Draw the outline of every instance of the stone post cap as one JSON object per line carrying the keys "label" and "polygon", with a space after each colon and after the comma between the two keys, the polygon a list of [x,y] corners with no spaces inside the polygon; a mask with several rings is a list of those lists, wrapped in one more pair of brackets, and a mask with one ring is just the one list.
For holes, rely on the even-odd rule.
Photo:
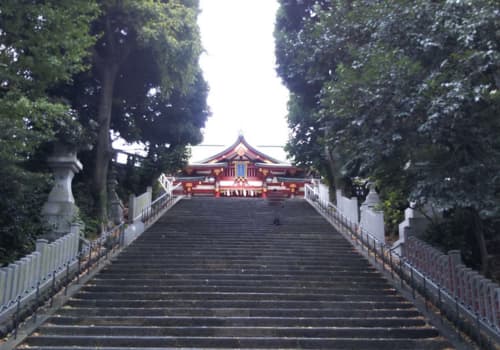
{"label": "stone post cap", "polygon": [[367,207],[372,208],[376,206],[381,203],[380,198],[378,194],[375,189],[375,185],[371,184],[369,185],[370,189],[365,201],[362,204],[363,207]]}

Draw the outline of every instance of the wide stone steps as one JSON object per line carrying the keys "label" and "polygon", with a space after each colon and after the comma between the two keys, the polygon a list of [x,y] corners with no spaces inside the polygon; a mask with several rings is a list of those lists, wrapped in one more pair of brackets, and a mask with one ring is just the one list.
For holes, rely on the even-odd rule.
{"label": "wide stone steps", "polygon": [[405,299],[339,234],[303,201],[288,201],[283,212],[283,226],[272,225],[273,218],[264,200],[227,198],[213,199],[204,198],[181,201],[156,224],[123,252],[75,295],[20,346],[32,349],[221,349],[225,348],[256,349],[447,349],[452,347],[419,313],[411,303]]}
{"label": "wide stone steps", "polygon": [[408,338],[404,339],[376,338],[361,339],[357,338],[326,338],[304,337],[236,337],[232,336],[200,337],[152,337],[94,336],[90,337],[82,336],[45,336],[41,335],[30,341],[29,349],[34,350],[50,349],[57,350],[77,350],[103,348],[108,350],[119,349],[161,349],[165,350],[172,349],[263,349],[342,349],[389,350],[416,349],[435,350],[446,349],[446,343],[438,339],[422,339]]}
{"label": "wide stone steps", "polygon": [[[99,307],[71,306],[63,311],[57,317],[62,316],[79,317],[83,315],[91,317],[121,317],[138,316],[145,317],[149,316],[153,317],[157,316],[174,317],[182,316],[203,317],[291,317],[299,318],[304,317],[328,318],[335,317],[349,317],[360,318],[367,317],[384,318],[407,317],[411,318],[416,317],[420,317],[420,315],[414,308],[404,305],[386,305],[388,308],[373,309],[371,305],[359,305],[347,304],[342,307],[338,305],[334,308],[319,305],[314,308],[274,307],[265,306],[248,308],[239,307],[173,307],[169,308],[163,307],[139,308],[127,307],[106,307],[103,302]],[[401,306],[406,306],[406,308],[401,308]]]}
{"label": "wide stone steps", "polygon": [[425,320],[417,317],[411,318],[396,317],[392,318],[382,317],[325,317],[321,318],[303,317],[298,318],[294,317],[207,317],[158,316],[156,317],[150,316],[110,316],[104,317],[100,316],[94,317],[89,316],[83,317],[59,316],[51,319],[50,325],[97,326],[128,326],[132,324],[144,326],[163,327],[185,327],[192,326],[221,327],[229,325],[236,327],[366,327],[370,328],[375,327],[412,327],[425,326]]}
{"label": "wide stone steps", "polygon": [[[307,280],[303,278],[299,281],[289,276],[288,277],[280,276],[272,279],[252,280],[251,281],[245,278],[237,278],[231,279],[231,276],[223,276],[227,278],[214,279],[212,276],[210,279],[185,279],[178,276],[175,278],[171,276],[167,276],[161,280],[154,278],[126,278],[127,285],[151,286],[174,287],[182,288],[183,287],[194,287],[225,286],[258,287],[262,286],[267,287],[287,287],[320,288],[349,287],[353,286],[374,288],[376,287],[386,288],[387,284],[382,286],[379,284],[387,282],[378,275],[368,280],[354,277],[356,276],[351,277],[347,280],[343,278],[336,278],[333,276],[327,280],[319,281],[315,279]],[[104,282],[99,278],[94,279],[94,283],[106,283],[101,285],[122,286],[126,276],[118,277],[113,275],[108,277]]]}
{"label": "wide stone steps", "polygon": [[[213,285],[185,287],[175,286],[160,286],[134,285],[129,285],[125,287],[121,287],[116,285],[100,285],[98,286],[89,286],[84,289],[85,292],[92,293],[141,293],[142,295],[147,292],[162,293],[162,294],[175,295],[174,293],[189,293],[193,294],[216,293],[238,293],[239,296],[245,293],[251,293],[260,295],[269,294],[281,294],[290,295],[299,294],[305,291],[309,294],[311,292],[304,287],[283,287],[285,286],[276,287],[262,286],[252,287],[250,291],[249,286],[237,286],[231,285],[221,286]],[[390,290],[378,288],[371,290],[360,290],[357,288],[352,288],[348,289],[337,286],[333,286],[330,288],[314,288],[314,295],[320,295],[331,296],[332,293],[343,295],[355,293],[358,295],[376,295],[381,292],[388,294],[396,294],[396,290]]]}
{"label": "wide stone steps", "polygon": [[102,307],[106,306],[115,307],[144,308],[160,307],[165,308],[181,307],[214,308],[288,308],[294,309],[299,308],[307,309],[308,308],[314,308],[318,309],[323,308],[341,309],[344,308],[351,309],[355,307],[367,309],[410,308],[411,304],[399,301],[389,302],[374,302],[366,300],[360,301],[326,301],[320,300],[312,301],[290,300],[292,299],[280,300],[204,300],[194,299],[172,300],[113,300],[109,299],[93,300],[78,299],[68,303],[69,307]]}

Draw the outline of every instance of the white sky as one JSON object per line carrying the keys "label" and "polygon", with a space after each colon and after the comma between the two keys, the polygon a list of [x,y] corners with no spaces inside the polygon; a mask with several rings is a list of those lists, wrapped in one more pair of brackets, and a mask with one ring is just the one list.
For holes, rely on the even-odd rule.
{"label": "white sky", "polygon": [[[198,19],[204,53],[199,60],[210,89],[208,100],[212,115],[207,121],[202,145],[220,145],[227,146],[232,145],[241,131],[249,143],[270,156],[282,160],[287,159],[282,147],[258,147],[262,146],[284,146],[288,138],[288,131],[286,119],[287,109],[288,91],[282,84],[275,70],[274,39],[273,35],[275,19],[278,4],[276,0],[200,0],[201,12]],[[192,150],[192,161],[202,160],[224,149],[219,147],[194,146]],[[126,144],[121,139],[112,144],[116,148],[139,152],[145,147],[139,144]]]}
{"label": "white sky", "polygon": [[266,145],[284,145],[288,137],[288,131],[286,122],[288,91],[281,83],[275,70],[274,40],[273,36],[275,17],[278,5],[276,0],[200,0],[201,13],[198,22],[200,27],[203,47],[205,51],[200,60],[204,75],[210,86],[208,101],[212,114],[206,125],[203,144],[216,144],[229,145],[234,142],[241,130],[249,143],[255,146]]}

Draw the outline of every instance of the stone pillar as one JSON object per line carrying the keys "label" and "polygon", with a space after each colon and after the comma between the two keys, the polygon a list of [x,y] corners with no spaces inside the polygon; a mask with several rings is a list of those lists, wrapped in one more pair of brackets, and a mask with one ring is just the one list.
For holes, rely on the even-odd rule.
{"label": "stone pillar", "polygon": [[71,249],[72,253],[72,256],[74,259],[77,255],[79,250],[80,232],[83,232],[84,228],[84,224],[82,223],[73,223],[71,227],[72,239],[72,245]]}
{"label": "stone pillar", "polygon": [[460,250],[449,250],[447,256],[448,254],[448,261],[451,290],[456,295],[457,295],[459,288],[459,277],[457,271],[457,266],[462,265],[461,253]]}
{"label": "stone pillar", "polygon": [[4,268],[0,269],[0,306],[6,303],[7,285],[7,272]]}
{"label": "stone pillar", "polygon": [[128,221],[129,223],[133,223],[134,221],[135,212],[136,208],[135,198],[136,198],[134,194],[130,194],[129,196],[128,215]]}
{"label": "stone pillar", "polygon": [[56,145],[54,155],[48,158],[48,163],[54,173],[54,177],[55,181],[54,186],[48,197],[47,201],[42,208],[42,215],[51,229],[51,233],[46,237],[50,240],[54,240],[70,232],[71,224],[75,219],[78,214],[78,208],[75,204],[71,186],[74,175],[79,172],[83,168],[76,156],[76,151],[67,148],[61,145]]}
{"label": "stone pillar", "polygon": [[48,256],[49,252],[48,241],[45,239],[37,239],[36,244],[36,251],[40,253],[40,267],[39,271],[40,279],[41,279],[45,278],[47,274],[48,274],[50,269],[49,264],[49,258]]}
{"label": "stone pillar", "polygon": [[366,230],[377,238],[381,242],[385,242],[385,236],[384,217],[383,212],[376,207],[381,203],[378,195],[375,189],[374,185],[370,185],[370,190],[367,196],[365,201],[361,206],[361,212],[360,225]]}

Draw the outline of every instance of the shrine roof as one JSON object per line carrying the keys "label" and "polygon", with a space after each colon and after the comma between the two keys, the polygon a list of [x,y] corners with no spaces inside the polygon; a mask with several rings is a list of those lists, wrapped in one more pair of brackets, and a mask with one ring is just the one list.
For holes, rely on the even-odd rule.
{"label": "shrine roof", "polygon": [[205,179],[205,176],[176,176],[175,179],[175,181],[196,181],[200,180]]}
{"label": "shrine roof", "polygon": [[188,167],[191,168],[195,167],[198,168],[208,168],[208,169],[221,167],[225,167],[228,165],[227,162],[219,162],[217,163],[192,163],[188,164]]}
{"label": "shrine roof", "polygon": [[288,163],[284,163],[262,152],[249,144],[242,135],[239,135],[235,143],[214,155],[190,165],[195,165],[220,163],[226,161],[235,159],[242,160],[251,160],[268,165],[274,164],[284,166],[290,165]]}
{"label": "shrine roof", "polygon": [[277,179],[280,182],[293,182],[310,183],[311,181],[311,179],[309,178],[304,178],[286,177],[282,177],[278,176]]}
{"label": "shrine roof", "polygon": [[296,168],[292,165],[287,163],[279,163],[277,164],[260,162],[256,162],[255,165],[257,166],[271,168]]}

